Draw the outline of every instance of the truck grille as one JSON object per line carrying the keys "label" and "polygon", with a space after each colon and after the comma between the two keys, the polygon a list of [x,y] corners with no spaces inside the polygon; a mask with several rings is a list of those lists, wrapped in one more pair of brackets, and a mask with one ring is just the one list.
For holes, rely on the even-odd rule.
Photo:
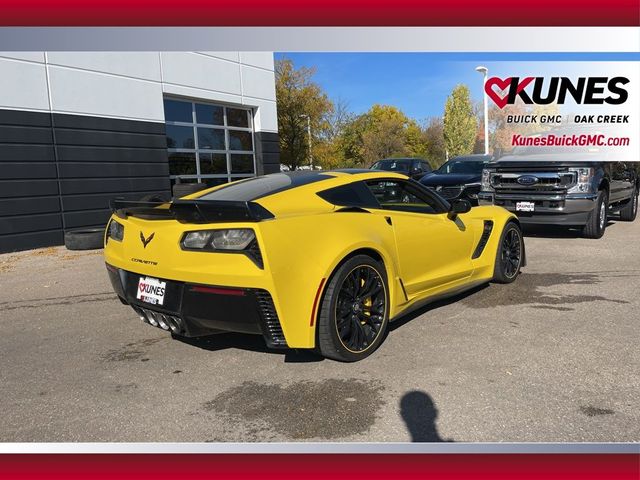
{"label": "truck grille", "polygon": [[[575,184],[576,180],[575,174],[571,172],[556,172],[552,173],[544,172],[512,172],[506,173],[499,172],[491,174],[491,185],[496,189],[503,189],[521,191],[521,190],[534,191],[547,191],[566,190]],[[520,183],[524,177],[530,177],[534,183],[526,184]]]}
{"label": "truck grille", "polygon": [[263,323],[264,333],[265,338],[269,347],[274,348],[286,348],[287,344],[281,326],[271,295],[266,290],[255,290],[255,294],[258,302],[258,306]]}

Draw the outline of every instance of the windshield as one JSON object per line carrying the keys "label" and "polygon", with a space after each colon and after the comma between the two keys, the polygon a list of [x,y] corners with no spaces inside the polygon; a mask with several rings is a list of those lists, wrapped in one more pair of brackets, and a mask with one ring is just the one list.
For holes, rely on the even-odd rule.
{"label": "windshield", "polygon": [[454,160],[450,160],[450,161],[441,166],[437,171],[437,173],[446,174],[475,174],[480,175],[484,166],[486,165],[486,162],[480,161],[472,161]]}
{"label": "windshield", "polygon": [[370,169],[376,170],[393,171],[397,171],[408,172],[412,162],[404,160],[404,161],[390,159],[388,160],[382,160],[375,163]]}

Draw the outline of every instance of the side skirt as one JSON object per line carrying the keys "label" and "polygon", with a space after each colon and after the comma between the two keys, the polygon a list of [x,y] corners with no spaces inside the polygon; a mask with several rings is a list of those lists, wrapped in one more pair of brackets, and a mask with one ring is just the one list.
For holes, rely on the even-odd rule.
{"label": "side skirt", "polygon": [[435,302],[449,298],[473,289],[480,285],[490,283],[491,279],[479,279],[467,284],[452,289],[446,292],[436,295],[428,297],[424,299],[418,300],[406,307],[399,312],[392,318],[388,321],[393,322],[399,319],[403,316],[422,307]]}

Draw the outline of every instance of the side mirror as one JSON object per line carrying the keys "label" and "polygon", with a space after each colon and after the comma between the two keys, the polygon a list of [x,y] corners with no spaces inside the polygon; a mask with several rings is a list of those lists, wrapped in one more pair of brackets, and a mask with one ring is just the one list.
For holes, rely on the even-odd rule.
{"label": "side mirror", "polygon": [[469,201],[462,199],[458,199],[452,201],[448,214],[448,218],[454,221],[458,214],[466,213],[470,211],[472,207]]}

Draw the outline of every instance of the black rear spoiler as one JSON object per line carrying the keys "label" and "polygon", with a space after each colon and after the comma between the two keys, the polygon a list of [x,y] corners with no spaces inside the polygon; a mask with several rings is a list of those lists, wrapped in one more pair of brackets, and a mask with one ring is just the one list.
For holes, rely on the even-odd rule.
{"label": "black rear spoiler", "polygon": [[184,223],[248,222],[256,222],[273,218],[275,216],[265,208],[255,202],[245,201],[195,200],[178,200],[171,202],[130,201],[114,199],[110,201],[111,211],[120,218],[131,216],[148,220],[159,220],[174,219]]}

